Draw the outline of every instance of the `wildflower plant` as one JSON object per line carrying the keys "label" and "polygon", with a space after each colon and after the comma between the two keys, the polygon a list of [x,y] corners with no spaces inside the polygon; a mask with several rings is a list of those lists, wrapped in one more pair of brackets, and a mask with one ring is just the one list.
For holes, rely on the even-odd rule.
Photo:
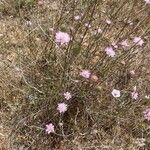
{"label": "wildflower plant", "polygon": [[[149,108],[150,104],[149,97],[150,93],[149,82],[149,30],[149,0],[129,1],[122,0],[118,1],[106,0],[107,1],[94,0],[82,0],[84,1],[71,0],[53,1],[43,0],[33,1],[35,0],[13,1],[7,0],[0,2],[0,70],[0,111],[2,123],[0,130],[2,142],[8,143],[9,147],[1,149],[37,149],[41,150],[48,149],[71,149],[75,150],[80,149],[138,149],[135,139],[145,139],[139,145],[144,149],[149,149],[149,126],[150,114]],[[5,138],[9,135],[9,139]]]}

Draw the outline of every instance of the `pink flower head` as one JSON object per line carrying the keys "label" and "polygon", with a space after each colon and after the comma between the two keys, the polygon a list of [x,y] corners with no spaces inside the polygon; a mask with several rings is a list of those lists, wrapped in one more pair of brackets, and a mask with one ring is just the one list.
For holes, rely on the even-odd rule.
{"label": "pink flower head", "polygon": [[138,92],[135,91],[131,93],[132,98],[136,100],[138,97]]}
{"label": "pink flower head", "polygon": [[45,130],[48,134],[53,133],[55,132],[54,127],[55,126],[51,123],[46,125],[46,130]]}
{"label": "pink flower head", "polygon": [[127,39],[123,41],[119,44],[124,48],[129,46],[127,42]]}
{"label": "pink flower head", "polygon": [[141,38],[142,37],[134,37],[133,42],[137,45],[142,46],[144,42]]}
{"label": "pink flower head", "polygon": [[61,128],[63,126],[63,122],[60,122],[59,125]]}
{"label": "pink flower head", "polygon": [[111,94],[113,95],[113,97],[117,98],[121,96],[120,90],[114,89],[113,90]]}
{"label": "pink flower head", "polygon": [[88,70],[83,70],[80,72],[80,76],[81,76],[87,79],[90,78],[91,74],[92,73]]}
{"label": "pink flower head", "polygon": [[43,0],[39,0],[38,2],[38,6],[39,4],[40,6],[44,4],[44,1]]}
{"label": "pink flower head", "polygon": [[150,4],[150,0],[144,0],[146,4]]}
{"label": "pink flower head", "polygon": [[112,20],[107,19],[106,22],[109,26],[112,22],[110,21]]}
{"label": "pink flower head", "polygon": [[102,33],[102,29],[98,28],[97,31],[97,33]]}
{"label": "pink flower head", "polygon": [[133,88],[133,92],[131,93],[131,97],[136,100],[138,98],[138,94],[137,90],[136,92],[137,88],[135,85]]}
{"label": "pink flower head", "polygon": [[110,57],[114,57],[115,56],[115,52],[112,47],[109,47],[105,48],[105,50],[106,54]]}
{"label": "pink flower head", "polygon": [[81,17],[79,16],[75,16],[74,18],[77,22],[78,19],[79,21]]}
{"label": "pink flower head", "polygon": [[55,37],[55,41],[56,43],[60,43],[61,45],[66,44],[68,44],[69,43],[71,39],[68,33],[62,32],[60,31],[56,33]]}
{"label": "pink flower head", "polygon": [[150,121],[150,108],[148,108],[143,111],[144,117],[146,120]]}
{"label": "pink flower head", "polygon": [[67,104],[63,103],[59,103],[57,109],[60,113],[63,113],[67,111],[67,106],[68,108]]}
{"label": "pink flower head", "polygon": [[72,98],[72,96],[70,92],[65,92],[64,95],[65,99],[68,100]]}

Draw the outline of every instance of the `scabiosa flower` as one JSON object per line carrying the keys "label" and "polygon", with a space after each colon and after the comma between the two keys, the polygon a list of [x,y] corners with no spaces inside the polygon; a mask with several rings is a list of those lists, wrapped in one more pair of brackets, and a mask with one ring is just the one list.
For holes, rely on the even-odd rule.
{"label": "scabiosa flower", "polygon": [[102,33],[102,29],[98,28],[97,31],[97,33]]}
{"label": "scabiosa flower", "polygon": [[141,38],[142,37],[134,37],[133,42],[137,45],[142,46],[144,42]]}
{"label": "scabiosa flower", "polygon": [[65,92],[64,95],[65,99],[68,100],[72,98],[72,96],[70,92]]}
{"label": "scabiosa flower", "polygon": [[53,133],[55,132],[54,125],[51,123],[46,125],[46,129],[45,130],[48,134]]}
{"label": "scabiosa flower", "polygon": [[43,0],[39,0],[38,2],[38,6],[39,4],[40,6],[44,4],[44,1]]}
{"label": "scabiosa flower", "polygon": [[62,32],[60,31],[56,33],[55,37],[55,41],[56,43],[60,43],[61,45],[66,44],[68,44],[69,43],[71,39],[68,33]]}
{"label": "scabiosa flower", "polygon": [[144,0],[146,4],[150,4],[150,0]]}
{"label": "scabiosa flower", "polygon": [[127,39],[123,41],[119,44],[124,48],[129,46],[127,40]]}
{"label": "scabiosa flower", "polygon": [[74,19],[74,20],[78,21],[76,20],[80,20],[81,17],[79,16],[75,16]]}
{"label": "scabiosa flower", "polygon": [[132,98],[136,100],[138,97],[138,92],[134,91],[131,93]]}
{"label": "scabiosa flower", "polygon": [[131,93],[131,97],[136,100],[138,97],[138,92],[135,90],[137,89],[135,85],[133,88],[133,92]]}
{"label": "scabiosa flower", "polygon": [[144,117],[146,120],[150,121],[150,108],[148,108],[143,111]]}
{"label": "scabiosa flower", "polygon": [[83,70],[80,72],[80,76],[81,76],[87,79],[90,78],[91,74],[92,73],[88,70]]}
{"label": "scabiosa flower", "polygon": [[121,96],[120,90],[114,89],[113,90],[111,94],[113,95],[113,97],[117,98]]}
{"label": "scabiosa flower", "polygon": [[64,103],[59,103],[57,109],[60,113],[63,113],[67,111],[68,105]]}
{"label": "scabiosa flower", "polygon": [[114,57],[115,56],[115,52],[112,47],[109,47],[105,48],[105,50],[106,54],[110,57]]}
{"label": "scabiosa flower", "polygon": [[106,19],[106,22],[109,26],[112,22],[112,21],[108,19]]}
{"label": "scabiosa flower", "polygon": [[60,122],[59,125],[61,128],[63,126],[63,122]]}

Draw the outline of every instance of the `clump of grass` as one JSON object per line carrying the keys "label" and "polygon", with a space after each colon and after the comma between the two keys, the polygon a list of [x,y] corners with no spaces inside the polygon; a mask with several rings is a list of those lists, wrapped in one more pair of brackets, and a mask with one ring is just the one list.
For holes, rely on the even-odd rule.
{"label": "clump of grass", "polygon": [[[148,149],[150,144],[149,133],[149,122],[144,117],[143,111],[147,109],[150,105],[149,100],[149,55],[149,27],[148,20],[149,6],[142,0],[137,2],[133,0],[129,2],[123,0],[119,1],[101,1],[97,0],[87,1],[45,1],[21,0],[13,1],[8,5],[9,0],[2,3],[5,8],[5,12],[12,12],[10,13],[2,13],[2,23],[0,23],[0,38],[2,42],[0,46],[1,60],[0,65],[1,71],[0,75],[1,101],[2,131],[0,131],[3,136],[2,141],[6,141],[8,149],[37,149],[41,150],[48,149],[76,149],[139,149],[141,148]],[[46,125],[50,125],[49,134],[47,134]],[[66,108],[60,108],[58,104],[65,104]],[[4,19],[6,14],[11,17]],[[141,40],[135,42],[136,37]]]}

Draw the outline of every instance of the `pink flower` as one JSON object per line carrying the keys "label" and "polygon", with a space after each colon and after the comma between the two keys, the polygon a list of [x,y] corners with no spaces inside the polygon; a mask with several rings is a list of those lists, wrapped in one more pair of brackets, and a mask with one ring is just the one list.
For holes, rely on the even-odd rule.
{"label": "pink flower", "polygon": [[138,97],[138,92],[135,90],[137,89],[135,85],[133,88],[133,92],[131,93],[131,97],[136,100]]}
{"label": "pink flower", "polygon": [[148,108],[143,111],[144,117],[146,120],[150,121],[150,108]]}
{"label": "pink flower", "polygon": [[64,44],[68,44],[69,43],[71,39],[68,33],[62,32],[60,31],[56,33],[55,37],[55,41],[56,43],[60,43],[61,45]]}
{"label": "pink flower", "polygon": [[55,132],[54,127],[55,126],[51,123],[46,125],[46,130],[45,130],[48,134],[53,133]]}
{"label": "pink flower", "polygon": [[132,98],[136,100],[138,97],[138,92],[135,91],[131,93]]}
{"label": "pink flower", "polygon": [[59,103],[57,109],[60,113],[63,113],[67,111],[67,106],[68,108],[67,104],[63,103]]}
{"label": "pink flower", "polygon": [[78,19],[79,21],[81,17],[79,16],[75,16],[74,18],[77,22]]}
{"label": "pink flower", "polygon": [[65,99],[68,100],[72,98],[72,96],[70,92],[65,92],[64,95]]}
{"label": "pink flower", "polygon": [[124,48],[129,46],[127,42],[127,39],[123,41],[119,44],[122,46],[124,47],[122,48]]}
{"label": "pink flower", "polygon": [[120,91],[121,90],[113,89],[112,93],[110,93],[114,96],[113,97],[117,98],[121,96]]}
{"label": "pink flower", "polygon": [[137,45],[142,46],[144,42],[141,38],[142,37],[134,37],[133,42]]}
{"label": "pink flower", "polygon": [[83,70],[80,72],[80,76],[81,76],[88,79],[89,77],[90,79],[91,73],[89,70]]}
{"label": "pink flower", "polygon": [[143,0],[147,3],[145,4],[150,4],[150,0]]}
{"label": "pink flower", "polygon": [[102,33],[102,29],[98,28],[97,31],[97,33]]}
{"label": "pink flower", "polygon": [[105,50],[106,54],[110,57],[114,57],[115,56],[115,52],[112,47],[109,47],[105,48]]}
{"label": "pink flower", "polygon": [[107,19],[106,22],[109,26],[112,22],[110,21],[112,20]]}

